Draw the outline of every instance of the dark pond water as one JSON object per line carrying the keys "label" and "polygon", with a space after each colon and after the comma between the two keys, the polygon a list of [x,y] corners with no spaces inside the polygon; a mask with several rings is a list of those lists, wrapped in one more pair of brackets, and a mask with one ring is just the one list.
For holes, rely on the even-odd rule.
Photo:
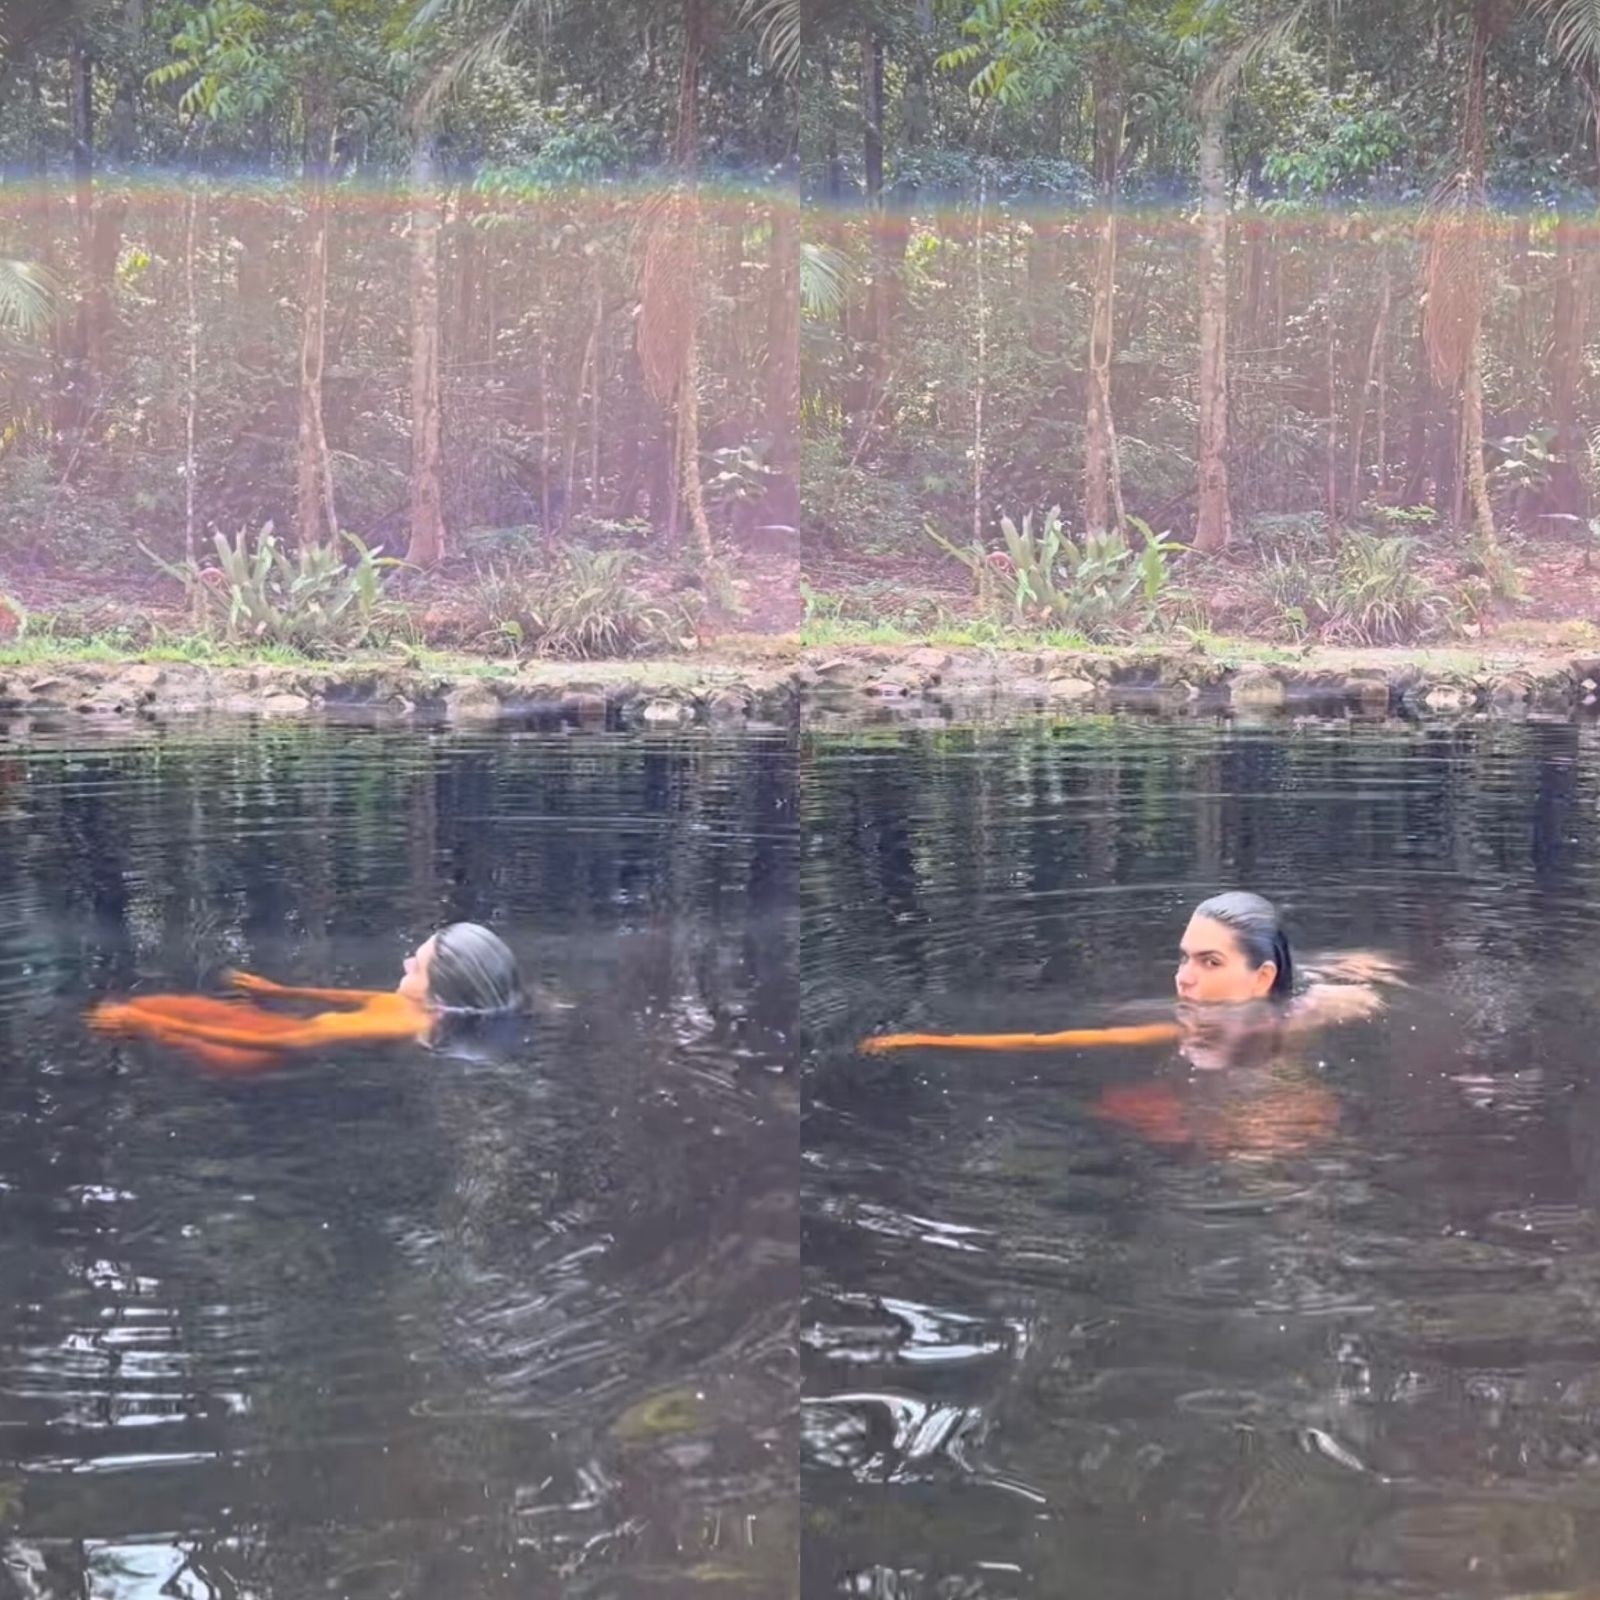
{"label": "dark pond water", "polygon": [[[1561,725],[1419,730],[1333,724],[1260,731],[1119,721],[1007,731],[812,736],[804,752],[801,888],[806,1109],[802,1140],[804,1594],[912,1597],[1476,1597],[1600,1592],[1600,751],[1594,730]],[[1170,1048],[1032,1056],[943,1053],[860,1059],[850,1045],[873,1029],[1046,1030],[1106,1019],[1120,1004],[1169,995],[1175,946],[1190,907],[1208,891],[1237,884],[1280,898],[1304,948],[1380,947],[1410,962],[1412,983],[1387,1014],[1273,1054],[1198,1072]]]}
{"label": "dark pond water", "polygon": [[[295,730],[215,737],[0,742],[0,1596],[297,1600],[312,1595],[490,1600],[503,1596],[783,1595],[796,1587],[797,1094],[791,1073],[796,986],[794,757],[783,741]],[[505,1056],[465,1062],[412,1047],[323,1053],[254,1081],[220,1080],[159,1049],[91,1038],[79,1021],[86,1001],[111,991],[208,987],[228,964],[307,985],[393,986],[402,955],[432,928],[461,916],[492,923],[512,942],[543,997],[526,1039]]]}

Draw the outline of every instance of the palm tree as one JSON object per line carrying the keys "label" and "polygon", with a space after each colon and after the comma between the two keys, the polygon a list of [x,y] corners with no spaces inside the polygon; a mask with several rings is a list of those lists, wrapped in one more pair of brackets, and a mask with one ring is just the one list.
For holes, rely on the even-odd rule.
{"label": "palm tree", "polygon": [[1551,39],[1556,51],[1575,71],[1592,72],[1600,69],[1600,0],[1529,0],[1531,9],[1548,20]]}
{"label": "palm tree", "polygon": [[770,64],[784,81],[792,82],[798,71],[801,47],[801,0],[743,0],[739,15],[740,24],[757,33]]}
{"label": "palm tree", "polygon": [[23,260],[0,257],[0,330],[25,339],[37,338],[47,327],[55,305],[55,286],[53,278],[44,268]]}

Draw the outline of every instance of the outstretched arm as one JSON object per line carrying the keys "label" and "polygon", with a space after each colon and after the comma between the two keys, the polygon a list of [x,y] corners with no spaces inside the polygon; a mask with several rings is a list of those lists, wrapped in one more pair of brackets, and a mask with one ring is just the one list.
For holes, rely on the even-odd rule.
{"label": "outstretched arm", "polygon": [[398,1040],[417,1036],[427,1026],[426,1012],[398,995],[383,993],[381,1001],[356,1012],[328,1012],[301,1020],[251,1006],[195,996],[146,996],[123,1002],[105,1002],[92,1009],[88,1021],[98,1031],[114,1034],[145,1034],[170,1043],[197,1041],[255,1051],[282,1051],[309,1048],[336,1041],[373,1041]]}
{"label": "outstretched arm", "polygon": [[224,973],[224,981],[232,988],[250,993],[287,998],[314,1000],[331,1004],[364,1005],[394,992],[349,989],[313,988],[282,985],[271,980],[238,970],[230,970]]}
{"label": "outstretched arm", "polygon": [[863,1040],[858,1048],[865,1054],[880,1054],[907,1048],[948,1048],[993,1051],[1052,1050],[1102,1046],[1155,1044],[1177,1040],[1182,1034],[1177,1023],[1167,1022],[1091,1029],[1076,1029],[1053,1033],[970,1034],[935,1034],[913,1033],[874,1036]]}

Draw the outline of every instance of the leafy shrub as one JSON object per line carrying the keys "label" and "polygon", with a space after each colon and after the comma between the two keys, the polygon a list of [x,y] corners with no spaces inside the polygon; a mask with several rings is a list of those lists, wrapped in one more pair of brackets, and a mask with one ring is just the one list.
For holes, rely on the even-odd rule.
{"label": "leafy shrub", "polygon": [[1253,595],[1259,608],[1255,621],[1298,640],[1319,634],[1329,640],[1370,645],[1406,643],[1451,631],[1464,622],[1478,620],[1488,603],[1489,585],[1475,579],[1447,594],[1431,586],[1417,565],[1415,540],[1355,530],[1346,534],[1335,556],[1270,547],[1253,576]]}
{"label": "leafy shrub", "polygon": [[1415,542],[1408,537],[1386,537],[1352,531],[1341,546],[1332,574],[1335,631],[1367,644],[1393,644],[1421,637],[1448,621],[1449,605],[1444,596],[1430,589],[1415,565]]}
{"label": "leafy shrub", "polygon": [[354,564],[347,564],[337,544],[303,547],[291,555],[276,537],[269,522],[252,545],[243,530],[232,544],[219,532],[214,539],[218,565],[170,564],[145,548],[150,559],[185,586],[200,623],[230,641],[279,646],[315,656],[341,653],[365,645],[386,616],[386,570],[401,565],[347,533],[340,536],[356,553]]}
{"label": "leafy shrub", "polygon": [[491,569],[480,572],[473,590],[473,608],[479,623],[478,636],[515,654],[587,659],[644,654],[681,648],[693,629],[698,607],[691,591],[660,600],[644,593],[631,580],[639,556],[632,551],[571,548],[561,553],[553,567],[544,573],[520,574]]}
{"label": "leafy shrub", "polygon": [[1315,632],[1327,622],[1333,613],[1331,562],[1274,550],[1260,569],[1258,583],[1268,623],[1276,625],[1297,641]]}
{"label": "leafy shrub", "polygon": [[1151,627],[1157,621],[1164,604],[1174,598],[1169,557],[1182,547],[1155,533],[1137,517],[1127,519],[1144,541],[1137,550],[1118,532],[1086,536],[1079,542],[1067,535],[1057,506],[1050,509],[1037,533],[1031,513],[1025,515],[1020,530],[1009,516],[1000,520],[1007,548],[1005,553],[983,551],[975,544],[963,550],[929,530],[941,547],[970,567],[981,599],[987,599],[1004,580],[1009,581],[1011,610],[1017,622],[1033,622],[1095,640]]}

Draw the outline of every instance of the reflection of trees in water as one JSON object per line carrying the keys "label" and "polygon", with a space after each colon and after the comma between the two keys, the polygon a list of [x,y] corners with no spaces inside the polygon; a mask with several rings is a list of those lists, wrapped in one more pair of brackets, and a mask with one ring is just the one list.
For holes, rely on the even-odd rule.
{"label": "reflection of trees in water", "polygon": [[[226,742],[176,735],[116,749],[27,750],[0,821],[0,1052],[49,1070],[8,1075],[0,1104],[30,1136],[3,1142],[3,1179],[43,1208],[36,1227],[0,1255],[29,1269],[40,1321],[25,1337],[66,1346],[132,1304],[110,1277],[65,1299],[57,1276],[63,1255],[109,1259],[167,1303],[174,1427],[187,1443],[243,1452],[227,1474],[205,1464],[181,1473],[186,1520],[230,1529],[215,1593],[285,1592],[383,1577],[409,1592],[520,1593],[586,1547],[586,1571],[700,1546],[754,1571],[783,1543],[784,1471],[792,1470],[793,1114],[774,1069],[793,1039],[793,764],[779,742],[534,740],[273,729]],[[564,995],[571,1008],[534,1018],[530,1056],[496,1063],[376,1054],[298,1066],[252,1087],[173,1080],[173,1064],[134,1053],[112,1081],[75,1029],[84,999],[113,985],[195,986],[235,962],[318,983],[386,983],[405,948],[457,915],[507,927],[533,978]],[[677,1490],[660,1455],[609,1437],[607,1421],[674,1372],[708,1391],[707,1411],[662,1447],[705,1457]],[[108,1525],[118,1502],[114,1480],[23,1478],[18,1519],[80,1591],[88,1555],[64,1556],[50,1524]],[[76,1243],[55,1214],[68,1185],[127,1190]],[[108,1397],[126,1386],[109,1365],[83,1380]],[[242,1413],[206,1411],[224,1387],[248,1400]],[[8,1350],[23,1336],[12,1307],[0,1320]],[[160,1486],[135,1474],[122,1482],[161,1502]],[[186,1583],[205,1567],[198,1540]],[[119,1446],[89,1433],[90,1454]]]}

